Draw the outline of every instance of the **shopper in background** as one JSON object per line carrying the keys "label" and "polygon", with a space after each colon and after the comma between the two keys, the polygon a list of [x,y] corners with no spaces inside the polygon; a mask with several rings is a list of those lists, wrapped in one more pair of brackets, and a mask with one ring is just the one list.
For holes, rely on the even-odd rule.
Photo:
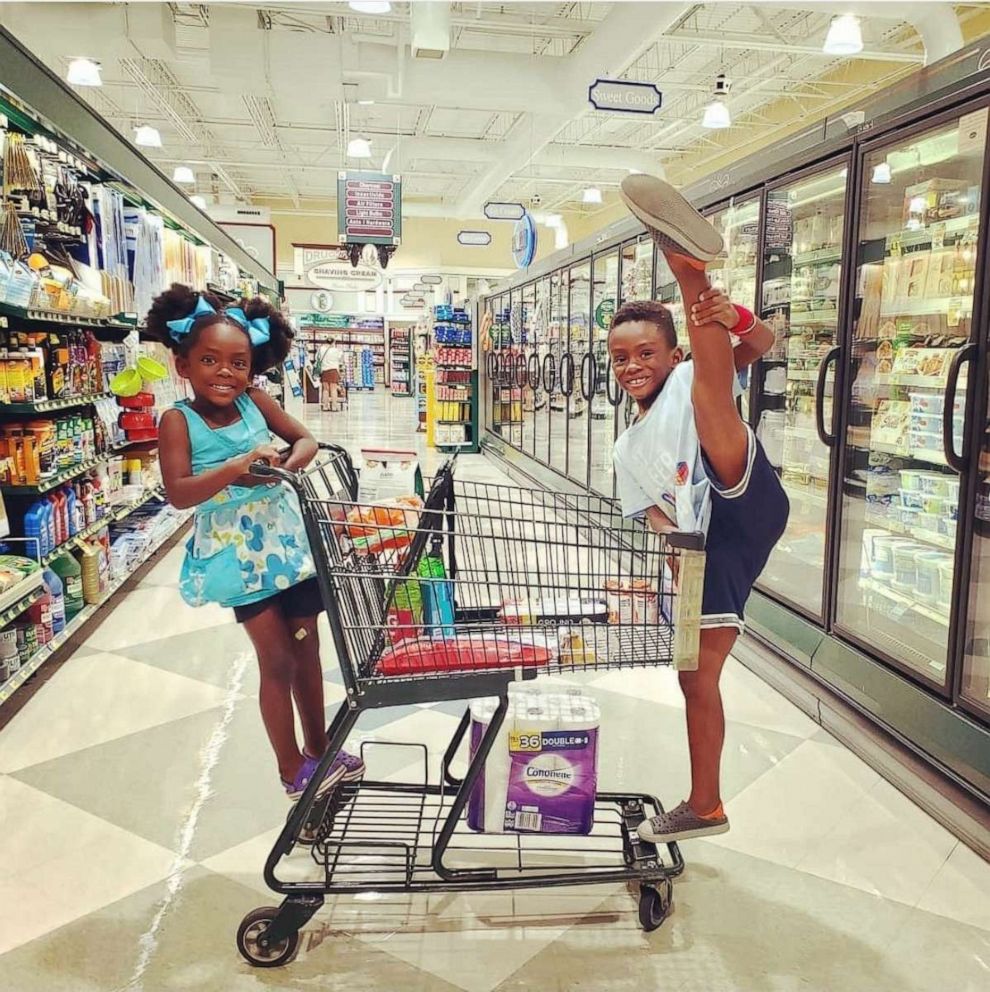
{"label": "shopper in background", "polygon": [[[181,401],[161,418],[159,451],[163,480],[170,501],[178,508],[195,507],[194,529],[182,568],[180,588],[184,600],[195,607],[210,602],[232,608],[254,644],[260,671],[260,709],[289,799],[296,800],[309,783],[327,746],[317,618],[323,607],[297,498],[287,486],[250,474],[252,464],[259,461],[296,471],[305,467],[318,452],[312,435],[265,392],[248,386],[253,376],[282,364],[294,333],[280,313],[258,297],[226,309],[217,297],[176,284],[155,300],[146,320],[148,331],[174,352],[177,371],[191,386],[194,399]],[[324,795],[340,781],[352,781],[364,774],[361,760],[340,751],[321,782],[318,795]],[[300,751],[295,733],[293,701],[303,729],[304,745]],[[272,433],[292,447],[284,459],[272,444]]]}
{"label": "shopper in background", "polygon": [[322,348],[318,357],[318,365],[321,383],[321,410],[333,412],[340,410],[339,398],[341,378],[342,351],[337,345],[334,339],[330,338],[327,345]]}
{"label": "shopper in background", "polygon": [[638,418],[616,442],[614,456],[618,492],[625,515],[643,517],[660,534],[674,529],[706,532],[707,559],[703,592],[698,669],[679,673],[685,699],[692,783],[690,797],[673,809],[643,822],[638,832],[645,841],[663,843],[726,832],[729,828],[720,795],[720,761],[724,738],[724,717],[719,685],[722,668],[743,626],[744,605],[788,519],[788,499],[758,440],[739,415],[736,399],[741,392],[737,373],[769,350],[775,340],[770,329],[742,307],[735,306],[709,284],[704,267],[722,252],[722,237],[676,190],[655,177],[637,174],[622,181],[623,200],[650,231],[678,283],[686,312],[691,356],[684,361],[670,313],[660,302],[636,302],[623,305],[613,318],[608,345],[616,378],[638,405]]}

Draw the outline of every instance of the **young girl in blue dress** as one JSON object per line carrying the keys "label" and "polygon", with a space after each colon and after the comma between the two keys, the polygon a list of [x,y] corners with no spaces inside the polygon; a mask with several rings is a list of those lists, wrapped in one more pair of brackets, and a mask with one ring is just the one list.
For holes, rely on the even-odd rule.
{"label": "young girl in blue dress", "polygon": [[[302,470],[318,452],[313,436],[264,392],[249,385],[253,377],[283,363],[294,333],[282,315],[260,296],[226,308],[218,297],[175,284],[155,300],[146,320],[148,332],[174,352],[177,372],[189,382],[194,398],[179,402],[161,418],[159,450],[163,480],[170,503],[179,508],[196,507],[193,534],[188,543],[180,581],[182,598],[193,607],[210,602],[233,608],[236,620],[244,625],[256,651],[260,672],[260,710],[289,800],[297,800],[310,780],[327,745],[317,617],[323,609],[310,549],[295,494],[286,486],[249,474],[251,463],[261,460],[288,470]],[[342,781],[356,781],[364,772],[362,761],[341,751],[317,789],[322,796]],[[295,733],[293,702],[305,737],[300,751]],[[284,460],[272,443],[273,434],[291,446]]]}

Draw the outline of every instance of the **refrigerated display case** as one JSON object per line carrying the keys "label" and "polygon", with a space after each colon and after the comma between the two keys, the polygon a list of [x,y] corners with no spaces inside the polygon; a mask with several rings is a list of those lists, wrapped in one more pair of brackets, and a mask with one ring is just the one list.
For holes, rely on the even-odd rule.
{"label": "refrigerated display case", "polygon": [[[990,504],[990,274],[985,263],[990,205],[981,191],[990,169],[986,140],[990,87],[984,40],[862,104],[862,126],[838,117],[691,185],[684,192],[724,232],[728,257],[709,271],[734,300],[759,312],[779,333],[775,350],[753,370],[744,414],[764,442],[791,498],[790,523],[747,605],[747,630],[982,797],[990,799]],[[584,490],[573,452],[581,447],[560,395],[559,366],[577,332],[570,311],[581,294],[571,287],[571,272],[591,265],[590,364],[607,374],[607,319],[599,321],[599,306],[654,297],[670,304],[681,341],[687,339],[676,284],[641,225],[630,217],[534,266],[502,288],[535,287],[534,334],[542,379],[558,410],[540,417],[534,396],[534,456],[489,429],[490,450],[541,484],[566,491]],[[611,446],[617,430],[624,429],[629,406],[611,376],[599,375],[592,391],[587,489],[612,496]]]}
{"label": "refrigerated display case", "polygon": [[568,424],[567,431],[568,477],[586,488],[589,480],[588,444],[590,439],[588,431],[590,402],[588,365],[591,360],[591,261],[571,267],[569,287],[569,330],[568,357],[561,372],[562,386],[567,398]]}
{"label": "refrigerated display case", "polygon": [[843,469],[836,627],[886,660],[941,690],[948,690],[948,668],[961,487],[957,459],[963,439],[967,370],[972,329],[987,118],[985,108],[867,150],[861,169],[854,321],[847,370],[851,385]]}
{"label": "refrigerated display case", "polygon": [[757,586],[796,606],[817,619],[823,616],[828,538],[829,482],[832,464],[828,433],[833,422],[832,383],[827,360],[839,341],[844,224],[847,205],[848,158],[843,159],[770,189],[766,193],[760,316],[775,333],[775,344],[754,368],[753,421],[768,458],[780,476],[791,505],[787,529],[772,554]]}
{"label": "refrigerated display case", "polygon": [[535,318],[535,286],[531,283],[522,289],[522,345],[521,352],[522,360],[519,364],[522,395],[522,450],[531,457],[535,452],[535,441],[534,418],[536,407],[538,381],[533,372],[533,368],[536,361]]}

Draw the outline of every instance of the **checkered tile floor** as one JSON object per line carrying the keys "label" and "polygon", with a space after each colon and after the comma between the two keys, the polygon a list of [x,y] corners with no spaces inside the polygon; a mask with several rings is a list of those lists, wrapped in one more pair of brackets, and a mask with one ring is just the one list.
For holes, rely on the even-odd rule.
{"label": "checkered tile floor", "polygon": [[[688,868],[675,887],[676,912],[657,933],[643,935],[632,896],[622,886],[557,889],[513,893],[331,899],[306,928],[298,959],[285,970],[254,972],[238,957],[232,937],[245,911],[272,902],[260,871],[287,809],[257,710],[257,670],[245,636],[224,610],[185,608],[175,588],[181,551],[173,550],[0,734],[0,988],[14,992],[318,989],[497,992],[555,989],[666,989],[670,992],[764,992],[771,990],[986,990],[990,963],[990,868],[824,731],[741,666],[731,661],[723,683],[728,726],[724,765],[725,796],[733,830],[723,837],[683,845]],[[682,703],[670,671],[619,671],[585,678],[603,709],[601,785],[652,791],[675,803],[688,789]],[[357,395],[344,415],[309,414],[317,431],[337,440],[420,445],[410,430],[412,401]],[[462,705],[448,703],[366,713],[356,731],[359,738],[418,741],[442,749],[455,727]],[[467,477],[498,480],[498,472],[480,456],[462,458],[459,471]],[[325,658],[328,708],[343,696],[330,652]]]}

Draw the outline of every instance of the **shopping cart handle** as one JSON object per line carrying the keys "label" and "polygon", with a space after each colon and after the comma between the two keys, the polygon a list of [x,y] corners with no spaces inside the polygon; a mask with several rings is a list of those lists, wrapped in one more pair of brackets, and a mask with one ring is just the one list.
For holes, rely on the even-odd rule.
{"label": "shopping cart handle", "polygon": [[675,531],[677,530],[664,533],[664,537],[666,541],[671,547],[683,550],[704,551],[706,538],[704,533],[699,531]]}
{"label": "shopping cart handle", "polygon": [[248,474],[262,478],[271,479],[276,479],[287,482],[293,485],[297,485],[297,478],[295,473],[276,466],[272,466],[263,461],[252,462],[249,468]]}

